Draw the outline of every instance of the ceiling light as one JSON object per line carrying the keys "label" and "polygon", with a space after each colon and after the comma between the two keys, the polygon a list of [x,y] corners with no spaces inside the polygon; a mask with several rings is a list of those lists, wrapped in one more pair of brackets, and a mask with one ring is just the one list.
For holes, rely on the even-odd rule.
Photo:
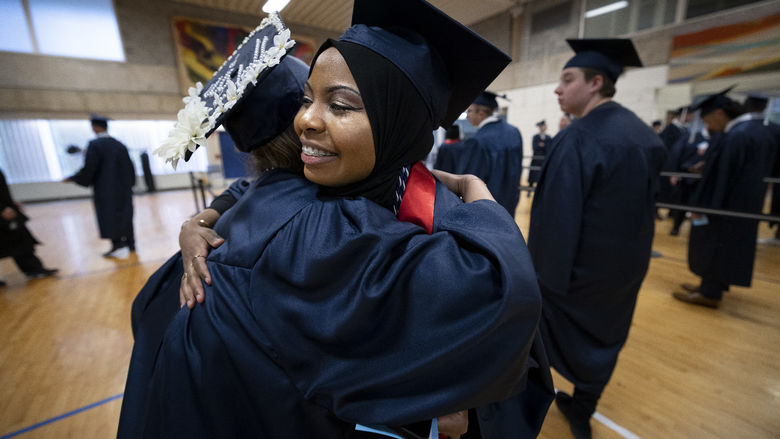
{"label": "ceiling light", "polygon": [[268,0],[262,8],[262,11],[266,13],[272,13],[270,12],[280,11],[288,4],[290,0]]}
{"label": "ceiling light", "polygon": [[587,11],[586,10],[585,17],[590,18],[609,13],[617,10],[622,9],[628,6],[628,1],[618,1],[613,3],[594,9]]}

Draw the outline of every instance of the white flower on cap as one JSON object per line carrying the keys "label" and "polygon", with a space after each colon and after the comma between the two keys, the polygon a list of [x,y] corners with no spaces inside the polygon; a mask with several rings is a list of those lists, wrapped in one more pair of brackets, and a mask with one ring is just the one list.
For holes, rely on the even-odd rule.
{"label": "white flower on cap", "polygon": [[[154,154],[161,157],[175,169],[180,159],[185,157],[186,151],[194,152],[198,146],[206,146],[206,136],[215,130],[219,122],[220,116],[227,112],[239,102],[249,84],[256,85],[258,78],[263,71],[278,64],[290,48],[294,47],[295,41],[290,39],[290,30],[285,27],[277,13],[271,13],[254,29],[225,61],[205,87],[199,82],[188,90],[188,95],[182,99],[186,106],[177,113],[177,122],[162,145],[154,150]],[[273,38],[273,45],[268,47],[268,36],[259,39],[255,38],[255,45],[250,62],[246,65],[240,64],[234,73],[235,81],[231,80],[229,74],[225,74],[225,68],[232,70],[240,59],[238,55],[246,43],[252,39],[255,33],[273,25],[277,33]],[[210,97],[212,106],[206,105]]]}

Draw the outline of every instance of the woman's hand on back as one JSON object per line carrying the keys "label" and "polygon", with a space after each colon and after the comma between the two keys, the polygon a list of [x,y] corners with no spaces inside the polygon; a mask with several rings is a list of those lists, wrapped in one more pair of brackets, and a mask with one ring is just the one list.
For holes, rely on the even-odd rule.
{"label": "woman's hand on back", "polygon": [[180,306],[187,305],[191,310],[198,303],[203,303],[205,296],[202,281],[211,285],[211,278],[205,261],[211,249],[219,247],[225,240],[211,228],[221,215],[213,209],[206,209],[182,225],[179,236],[179,242],[181,250],[184,273],[180,286]]}
{"label": "woman's hand on back", "polygon": [[464,202],[469,203],[474,201],[486,199],[487,200],[495,201],[492,195],[483,181],[474,175],[468,174],[463,175],[453,174],[444,171],[436,170],[432,170],[433,175],[443,183],[454,193],[462,198]]}

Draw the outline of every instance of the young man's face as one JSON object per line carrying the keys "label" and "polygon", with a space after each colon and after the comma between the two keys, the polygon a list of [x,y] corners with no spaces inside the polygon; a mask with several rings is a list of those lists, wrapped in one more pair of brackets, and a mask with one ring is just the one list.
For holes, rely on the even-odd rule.
{"label": "young man's face", "polygon": [[713,111],[702,117],[702,121],[704,122],[706,126],[709,131],[718,132],[723,132],[726,126],[730,120],[726,114],[723,110],[719,108]]}
{"label": "young man's face", "polygon": [[572,114],[577,117],[581,117],[588,104],[598,91],[598,87],[595,83],[596,77],[592,78],[591,81],[586,81],[584,73],[582,69],[575,67],[570,67],[563,70],[560,77],[560,81],[554,92],[558,95],[558,102],[560,107],[563,112]]}
{"label": "young man's face", "polygon": [[471,104],[466,111],[467,119],[472,126],[478,127],[481,122],[489,116],[485,107],[475,104]]}

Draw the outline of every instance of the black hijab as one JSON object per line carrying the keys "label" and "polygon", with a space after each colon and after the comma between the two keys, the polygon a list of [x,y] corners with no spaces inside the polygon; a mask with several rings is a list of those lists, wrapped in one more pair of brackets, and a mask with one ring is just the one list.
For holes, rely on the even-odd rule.
{"label": "black hijab", "polygon": [[360,181],[339,187],[321,187],[320,191],[323,195],[346,197],[356,197],[363,196],[389,209],[393,206],[395,191],[401,169],[425,158],[433,145],[432,122],[427,108],[422,98],[410,80],[392,63],[382,56],[363,46],[349,42],[329,40],[319,49],[317,56],[329,47],[335,47],[345,60],[354,78],[362,98],[373,133],[375,154],[375,166],[369,176]]}

